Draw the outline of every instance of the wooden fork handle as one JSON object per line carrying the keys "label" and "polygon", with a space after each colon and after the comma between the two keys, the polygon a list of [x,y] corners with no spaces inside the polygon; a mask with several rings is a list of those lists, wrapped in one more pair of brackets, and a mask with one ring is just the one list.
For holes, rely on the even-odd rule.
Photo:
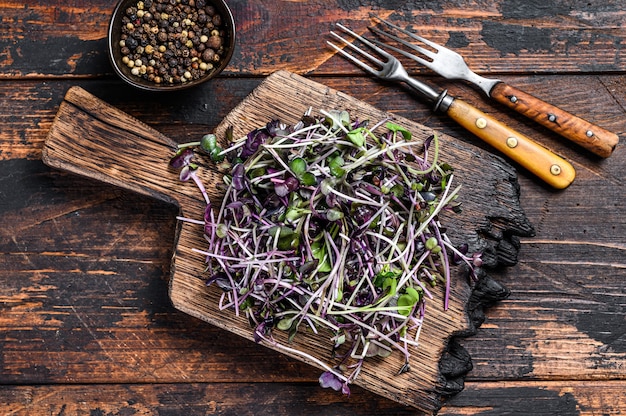
{"label": "wooden fork handle", "polygon": [[617,135],[546,102],[505,83],[501,82],[495,85],[490,93],[491,97],[503,104],[583,147],[597,155],[605,158],[611,155],[619,140]]}
{"label": "wooden fork handle", "polygon": [[575,177],[575,170],[571,164],[559,156],[525,136],[502,123],[460,99],[454,99],[447,110],[447,114],[459,124],[507,156],[554,188],[563,189],[570,185]]}

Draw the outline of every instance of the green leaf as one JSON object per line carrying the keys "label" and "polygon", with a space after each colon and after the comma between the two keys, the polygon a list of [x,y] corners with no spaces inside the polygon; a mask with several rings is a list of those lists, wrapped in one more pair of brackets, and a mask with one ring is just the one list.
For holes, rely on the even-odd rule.
{"label": "green leaf", "polygon": [[397,282],[397,278],[388,277],[384,280],[383,284],[382,289],[387,292],[389,296],[393,296],[396,294]]}
{"label": "green leaf", "polygon": [[277,327],[279,330],[286,331],[290,329],[293,323],[293,318],[285,318],[283,319],[282,319],[278,322]]}
{"label": "green leaf", "polygon": [[343,291],[341,285],[338,287],[337,294],[335,300],[335,302],[339,302],[338,303],[342,302],[343,298]]}
{"label": "green leaf", "polygon": [[408,316],[410,314],[411,310],[416,303],[416,301],[412,296],[408,294],[404,294],[399,297],[397,302],[398,308],[398,313],[404,316]]}
{"label": "green leaf", "polygon": [[306,172],[301,175],[299,179],[302,185],[309,186],[313,186],[317,184],[317,180],[314,174],[313,174],[309,172]]}
{"label": "green leaf", "polygon": [[341,126],[349,125],[350,121],[350,116],[348,112],[344,111],[332,110],[327,113],[330,115],[326,117],[326,122],[330,125],[331,129],[335,130],[341,128]]}
{"label": "green leaf", "polygon": [[298,247],[299,241],[299,236],[290,227],[284,226],[272,226],[268,231],[269,234],[277,240],[278,238],[277,247],[282,250],[288,250],[293,249]]}
{"label": "green leaf", "polygon": [[391,191],[395,197],[400,198],[404,193],[404,188],[401,184],[397,183],[391,189]]}
{"label": "green leaf", "polygon": [[335,340],[335,347],[338,347],[345,343],[346,339],[346,338],[345,334],[340,334],[342,335],[337,336]]}
{"label": "green leaf", "polygon": [[291,207],[290,206],[285,214],[285,220],[288,222],[292,223],[294,222],[305,215],[309,214],[312,212],[310,210],[299,208]]}
{"label": "green leaf", "polygon": [[289,163],[289,167],[294,174],[298,177],[299,177],[305,173],[307,169],[307,165],[306,161],[302,158],[298,157],[299,158],[295,158]]}
{"label": "green leaf", "polygon": [[337,221],[343,218],[344,218],[344,213],[336,209],[328,209],[326,212],[326,219],[329,221]]}
{"label": "green leaf", "polygon": [[421,297],[420,292],[414,288],[412,287],[407,287],[405,290],[406,294],[415,300],[415,302],[419,301]]}
{"label": "green leaf", "polygon": [[249,297],[248,297],[241,303],[240,308],[241,311],[244,311],[254,306],[254,302],[253,298]]}
{"label": "green leaf", "polygon": [[330,177],[323,180],[320,185],[320,189],[323,195],[327,195],[331,193],[331,191],[334,187],[338,181],[334,178]]}
{"label": "green leaf", "polygon": [[225,155],[224,155],[220,153],[224,150],[221,147],[217,146],[215,148],[210,151],[210,159],[214,162],[218,163],[221,162],[225,159]]}
{"label": "green leaf", "polygon": [[344,159],[340,156],[339,155],[329,160],[329,169],[331,174],[336,177],[341,177],[345,174],[345,170],[342,167],[345,163]]}
{"label": "green leaf", "polygon": [[412,136],[411,132],[409,131],[405,128],[397,124],[391,122],[387,122],[385,126],[392,132],[394,133],[398,133],[402,134],[403,138],[407,141],[411,140]]}
{"label": "green leaf", "polygon": [[347,134],[348,139],[354,144],[359,147],[363,147],[365,143],[366,138],[365,140],[364,130],[366,130],[362,127],[357,128],[351,131]]}
{"label": "green leaf", "polygon": [[228,234],[228,228],[225,224],[221,223],[217,225],[216,234],[218,238],[225,238]]}
{"label": "green leaf", "polygon": [[211,153],[217,146],[217,139],[215,135],[213,134],[207,134],[202,137],[200,142],[201,146],[202,149],[209,153]]}
{"label": "green leaf", "polygon": [[281,226],[277,225],[270,228],[269,227],[268,234],[269,234],[273,237],[278,239],[293,235],[294,231],[289,227]]}
{"label": "green leaf", "polygon": [[389,270],[382,270],[376,275],[373,283],[377,287],[384,289],[384,287],[386,279],[391,278],[395,278],[399,276],[396,272]]}
{"label": "green leaf", "polygon": [[258,167],[260,168],[255,168],[250,170],[248,173],[249,178],[252,179],[265,175],[267,173],[265,168],[263,167]]}
{"label": "green leaf", "polygon": [[436,237],[431,237],[426,241],[425,245],[426,249],[431,251],[435,249],[438,245],[438,241]]}
{"label": "green leaf", "polygon": [[318,260],[319,264],[319,271],[327,273],[332,270],[327,254],[326,247],[321,241],[317,241],[311,245],[312,255],[314,258]]}
{"label": "green leaf", "polygon": [[450,165],[447,163],[443,163],[439,165],[440,169],[445,172],[450,173],[454,171],[454,168]]}
{"label": "green leaf", "polygon": [[288,342],[291,343],[297,334],[298,329],[298,325],[292,325],[289,331]]}

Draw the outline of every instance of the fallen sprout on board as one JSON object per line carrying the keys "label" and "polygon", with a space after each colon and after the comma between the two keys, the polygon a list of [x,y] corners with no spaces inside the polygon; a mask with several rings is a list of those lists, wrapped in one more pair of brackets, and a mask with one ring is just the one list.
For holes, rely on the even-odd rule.
{"label": "fallen sprout on board", "polygon": [[[386,119],[368,129],[368,121],[352,120],[346,111],[322,111],[319,117],[312,117],[309,110],[296,125],[286,126],[275,120],[235,141],[229,129],[230,146],[222,150],[215,135],[205,135],[201,141],[181,145],[169,165],[180,170],[180,180],[195,180],[207,204],[203,220],[180,218],[203,225],[208,247],[194,250],[206,258],[207,285],[217,285],[222,291],[219,307],[245,315],[254,329],[254,339],[303,358],[325,369],[319,380],[321,386],[350,394],[349,384],[356,379],[367,357],[386,357],[396,350],[405,356],[399,374],[410,370],[410,346],[417,347],[427,299],[433,298],[429,289],[439,284],[445,285],[444,308],[448,308],[452,264],[465,263],[471,277],[476,278],[475,268],[481,265],[480,254],[467,255],[467,245],[457,248],[452,244],[439,220],[441,211],[460,212],[452,167],[439,161],[439,141],[435,135],[423,142],[413,141],[410,131]],[[220,206],[214,209],[196,172],[193,148],[205,154],[224,172],[225,195]],[[321,335],[324,330],[333,344],[328,363],[288,344],[302,331]],[[287,342],[280,342],[272,335],[275,329],[287,333]]]}

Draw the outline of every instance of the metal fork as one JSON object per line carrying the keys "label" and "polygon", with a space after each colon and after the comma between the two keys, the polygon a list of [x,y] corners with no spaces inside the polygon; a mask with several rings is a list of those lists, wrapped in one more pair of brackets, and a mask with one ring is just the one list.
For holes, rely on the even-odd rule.
{"label": "metal fork", "polygon": [[469,68],[461,55],[447,48],[385,20],[377,17],[382,23],[434,50],[430,50],[375,27],[369,29],[379,35],[388,37],[417,52],[428,59],[409,53],[402,49],[387,45],[392,50],[414,60],[446,78],[465,80],[477,86],[488,96],[600,156],[607,157],[611,155],[619,140],[617,135],[567,112],[505,83],[500,80],[485,78],[475,73]]}
{"label": "metal fork", "polygon": [[337,27],[365,45],[382,58],[382,60],[355,45],[333,31],[329,32],[334,38],[379,68],[376,69],[331,42],[327,42],[333,49],[368,73],[381,79],[396,82],[404,82],[426,99],[434,104],[433,110],[445,113],[463,127],[500,151],[550,185],[558,189],[566,188],[575,179],[575,171],[571,164],[534,141],[500,122],[467,103],[451,96],[445,91],[438,92],[427,84],[409,76],[399,60],[389,53],[366,38],[359,35],[341,24],[337,23]]}

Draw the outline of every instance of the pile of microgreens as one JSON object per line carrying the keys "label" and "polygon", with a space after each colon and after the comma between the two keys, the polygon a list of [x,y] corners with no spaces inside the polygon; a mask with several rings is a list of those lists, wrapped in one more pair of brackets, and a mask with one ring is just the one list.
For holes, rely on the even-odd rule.
{"label": "pile of microgreens", "polygon": [[[412,141],[410,131],[386,119],[369,129],[367,121],[353,121],[346,111],[330,111],[317,118],[306,114],[295,126],[285,126],[274,120],[222,149],[213,134],[205,135],[201,141],[182,145],[170,165],[181,170],[180,179],[196,181],[207,203],[204,220],[182,219],[203,224],[208,248],[195,250],[207,258],[207,284],[221,287],[220,309],[233,309],[237,315],[245,314],[254,329],[254,338],[318,364],[325,369],[319,380],[321,385],[349,394],[349,384],[357,377],[365,359],[372,356],[388,356],[396,349],[406,357],[400,373],[409,371],[409,346],[417,346],[425,310],[425,299],[433,297],[428,289],[442,282],[445,286],[444,308],[448,307],[452,263],[464,262],[472,275],[480,262],[480,255],[466,256],[467,247],[455,249],[438,220],[442,210],[461,211],[456,200],[460,187],[453,187],[453,169],[445,163],[439,163],[439,142],[435,135],[424,142]],[[225,195],[219,210],[214,210],[196,172],[193,148],[198,148],[226,172],[224,178]],[[316,334],[325,329],[333,343],[331,364],[276,340],[271,333],[275,329],[287,332],[289,342],[303,329]]]}

